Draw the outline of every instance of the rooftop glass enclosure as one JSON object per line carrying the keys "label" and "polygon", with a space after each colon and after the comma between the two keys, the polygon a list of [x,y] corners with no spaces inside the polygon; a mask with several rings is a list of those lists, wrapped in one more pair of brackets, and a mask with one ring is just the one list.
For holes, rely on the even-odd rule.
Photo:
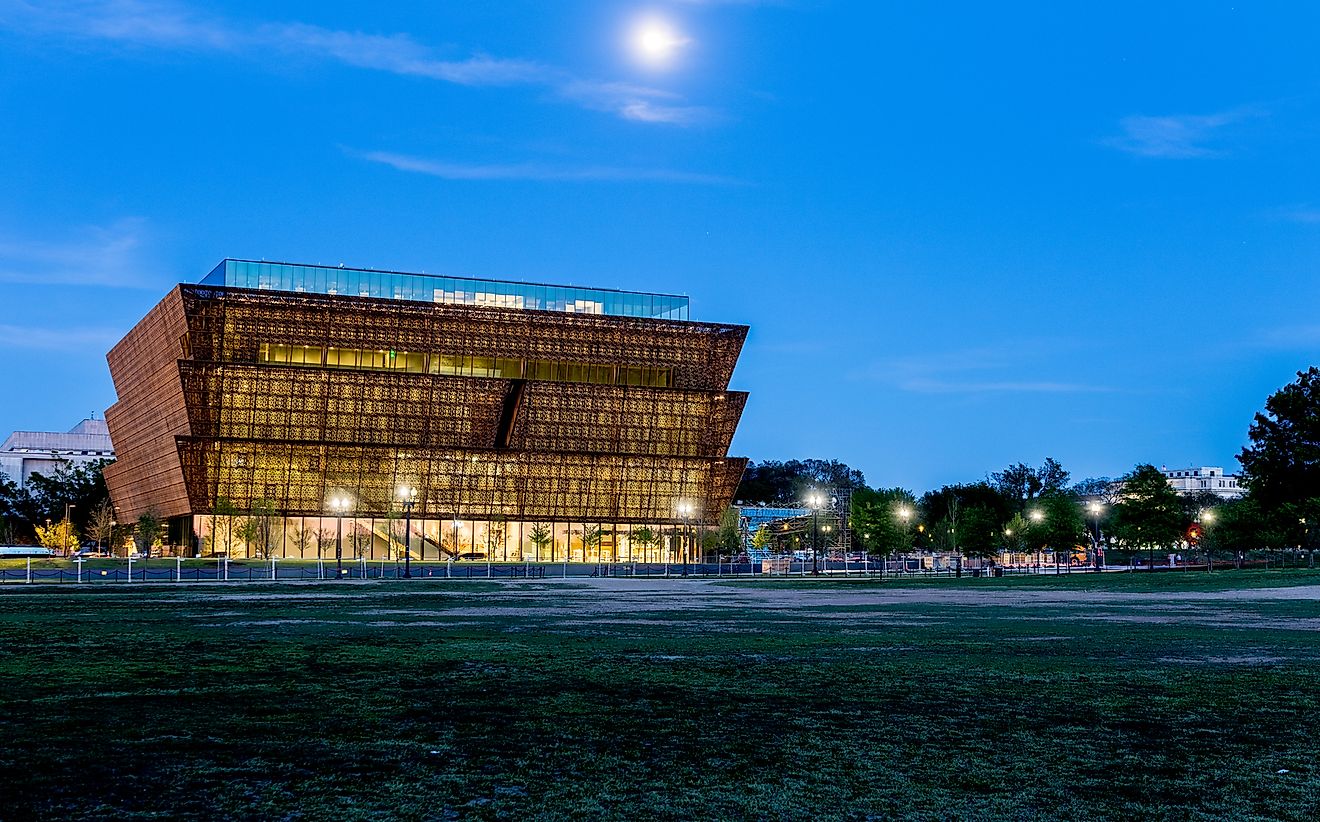
{"label": "rooftop glass enclosure", "polygon": [[383,298],[476,306],[679,320],[689,320],[689,299],[683,296],[457,277],[351,268],[260,262],[226,259],[200,282],[205,285]]}

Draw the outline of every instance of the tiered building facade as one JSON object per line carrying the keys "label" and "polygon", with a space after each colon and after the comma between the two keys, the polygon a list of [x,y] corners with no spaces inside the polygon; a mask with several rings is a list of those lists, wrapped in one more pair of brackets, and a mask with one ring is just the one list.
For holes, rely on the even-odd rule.
{"label": "tiered building facade", "polygon": [[[301,557],[325,556],[331,539],[340,542],[347,557],[394,558],[408,545],[414,559],[522,561],[656,561],[692,557],[696,526],[716,522],[731,500],[747,460],[726,455],[748,395],[727,389],[747,332],[746,326],[690,322],[686,297],[364,270],[226,260],[199,284],[176,286],[107,356],[119,399],[105,414],[119,459],[105,474],[122,521],[151,510],[170,520],[170,540],[188,553]],[[347,511],[331,511],[331,500],[347,500]]]}

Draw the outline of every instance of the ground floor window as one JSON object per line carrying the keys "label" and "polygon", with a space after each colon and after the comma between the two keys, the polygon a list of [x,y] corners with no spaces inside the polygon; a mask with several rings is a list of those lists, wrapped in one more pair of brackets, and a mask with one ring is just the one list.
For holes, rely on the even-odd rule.
{"label": "ground floor window", "polygon": [[406,551],[414,561],[546,562],[631,562],[654,563],[694,561],[700,556],[697,526],[668,523],[640,524],[569,521],[534,521],[413,518],[410,523],[401,517],[292,517],[252,515],[193,515],[192,524],[201,556],[266,559],[333,559],[338,551],[345,560],[402,560]]}

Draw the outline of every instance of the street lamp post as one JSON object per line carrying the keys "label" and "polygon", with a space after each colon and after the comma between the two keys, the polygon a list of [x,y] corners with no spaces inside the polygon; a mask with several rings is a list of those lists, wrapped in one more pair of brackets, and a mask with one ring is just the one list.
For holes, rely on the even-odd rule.
{"label": "street lamp post", "polygon": [[342,530],[343,516],[350,503],[349,498],[342,496],[336,496],[330,500],[331,508],[335,511],[337,520],[336,545],[336,579],[341,581],[343,577],[342,560]]}
{"label": "street lamp post", "polygon": [[812,542],[813,560],[813,575],[819,575],[819,539],[818,512],[823,500],[818,493],[813,492],[808,498],[807,502],[812,511],[812,516],[813,538]]}
{"label": "street lamp post", "polygon": [[[1028,515],[1033,524],[1039,525],[1046,518],[1044,513],[1041,509],[1037,508],[1031,510]],[[1040,573],[1041,557],[1041,552],[1039,544],[1036,550],[1037,557],[1036,566],[1036,573]],[[1057,570],[1057,561],[1056,568]]]}
{"label": "street lamp post", "polygon": [[69,551],[69,542],[72,535],[72,524],[70,520],[71,513],[71,509],[75,508],[76,504],[65,502],[64,520],[65,526],[61,535],[63,546],[63,554],[67,555]]}
{"label": "street lamp post", "polygon": [[909,521],[913,514],[912,509],[905,505],[901,505],[898,510],[897,513],[902,523],[903,541],[906,548],[908,538],[908,529]]}
{"label": "street lamp post", "polygon": [[[1205,547],[1205,552],[1207,563],[1207,572],[1211,573],[1213,569],[1213,560],[1211,554],[1210,544],[1206,537],[1206,532],[1215,519],[1215,513],[1213,509],[1199,509],[1197,521],[1200,526],[1200,538]],[[1305,524],[1305,519],[1301,521]]]}
{"label": "street lamp post", "polygon": [[1103,507],[1098,501],[1092,501],[1087,506],[1089,512],[1092,516],[1094,524],[1094,530],[1092,535],[1093,545],[1092,563],[1095,570],[1100,571],[1100,527],[1099,522]]}
{"label": "street lamp post", "polygon": [[687,575],[688,554],[691,550],[690,527],[689,529],[690,521],[694,509],[690,502],[680,502],[678,506],[678,513],[683,522],[684,530],[684,540],[688,543],[684,548],[682,556],[683,562],[683,576]]}
{"label": "street lamp post", "polygon": [[399,492],[402,499],[405,513],[405,557],[404,578],[411,578],[410,568],[411,514],[418,492],[414,487],[401,487]]}

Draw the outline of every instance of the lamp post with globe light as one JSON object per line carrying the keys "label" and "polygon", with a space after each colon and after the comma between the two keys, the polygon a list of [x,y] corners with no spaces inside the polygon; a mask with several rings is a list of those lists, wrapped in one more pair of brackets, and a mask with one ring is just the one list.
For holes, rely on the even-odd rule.
{"label": "lamp post with globe light", "polygon": [[1215,520],[1216,514],[1214,509],[1199,509],[1197,520],[1199,527],[1199,537],[1203,545],[1207,563],[1207,573],[1213,572],[1213,559],[1211,553],[1211,546],[1206,533]]}
{"label": "lamp post with globe light", "polygon": [[347,496],[336,496],[330,500],[330,507],[335,512],[337,520],[336,547],[336,579],[343,579],[342,556],[342,547],[343,517],[351,502]]}
{"label": "lamp post with globe light", "polygon": [[399,488],[399,493],[405,512],[405,552],[404,575],[405,579],[411,578],[410,564],[411,522],[411,513],[418,494],[417,489],[409,486]]}
{"label": "lamp post with globe light", "polygon": [[[1033,524],[1038,525],[1044,521],[1045,517],[1045,513],[1039,508],[1035,508],[1029,512],[1028,517]],[[1041,545],[1037,543],[1036,554],[1036,573],[1040,572],[1042,554],[1041,549]]]}
{"label": "lamp post with globe light", "polygon": [[823,500],[819,493],[813,491],[808,496],[806,501],[808,506],[812,511],[812,520],[813,538],[812,542],[813,564],[813,575],[819,575],[819,566],[818,562],[819,548],[819,538],[818,515],[819,508],[823,504]]}
{"label": "lamp post with globe light", "polygon": [[906,551],[909,537],[908,526],[913,513],[912,509],[905,505],[900,505],[897,511],[897,515],[902,523],[903,541],[904,552]]}
{"label": "lamp post with globe light", "polygon": [[1087,504],[1087,509],[1093,520],[1094,528],[1092,535],[1093,546],[1092,561],[1094,570],[1099,571],[1101,566],[1100,529],[1100,518],[1103,511],[1103,505],[1097,501],[1092,501]]}

